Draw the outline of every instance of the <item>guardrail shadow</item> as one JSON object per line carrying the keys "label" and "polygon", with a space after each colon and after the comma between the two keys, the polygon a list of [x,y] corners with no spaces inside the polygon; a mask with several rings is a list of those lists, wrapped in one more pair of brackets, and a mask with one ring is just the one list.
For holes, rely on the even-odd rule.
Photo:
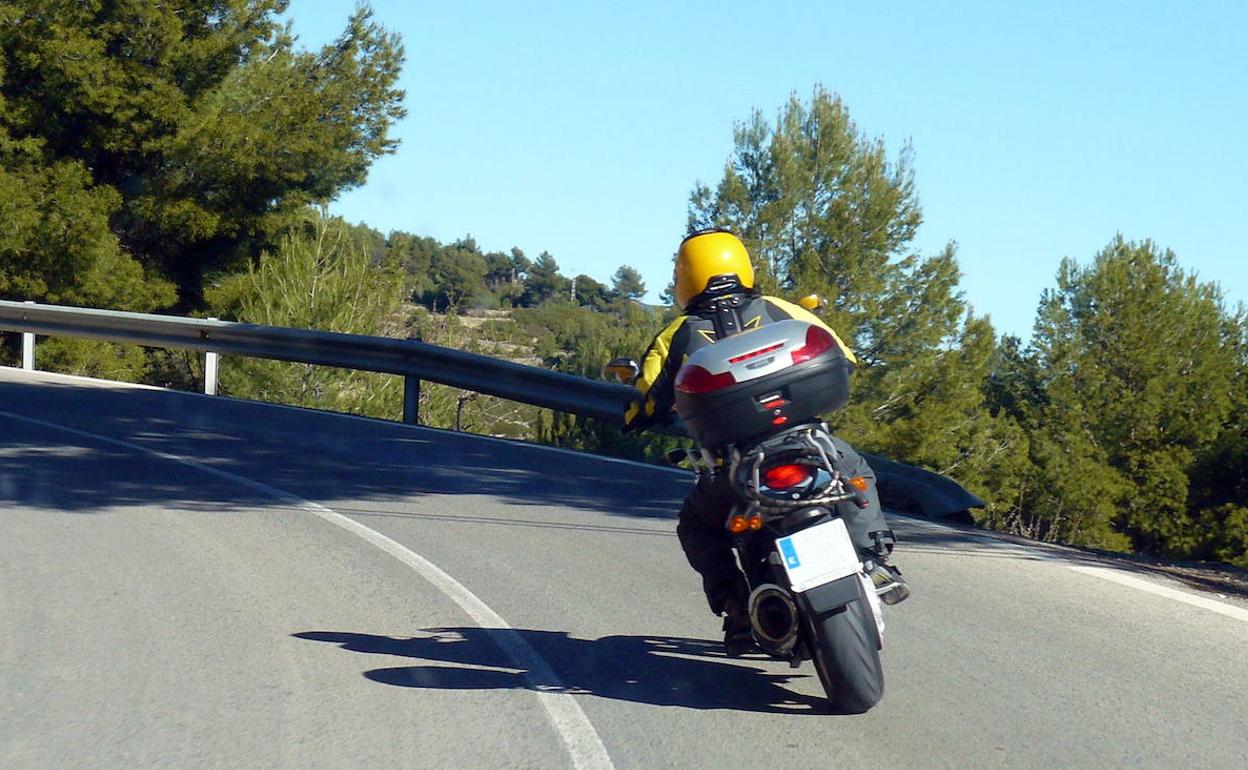
{"label": "guardrail shadow", "polygon": [[[416,637],[402,638],[343,632],[312,631],[293,634],[297,638],[335,644],[344,650],[421,661],[417,664],[367,670],[362,675],[373,682],[399,687],[448,690],[519,689],[589,695],[660,706],[792,714],[823,715],[830,713],[825,699],[788,690],[784,685],[798,679],[815,677],[808,666],[802,673],[778,673],[756,666],[763,656],[728,660],[717,642],[679,637],[621,635],[582,640],[562,631],[458,627],[421,629]],[[554,681],[519,666],[494,640],[499,634],[517,634],[556,670]]]}
{"label": "guardrail shadow", "polygon": [[[432,495],[492,497],[510,505],[573,507],[629,517],[672,518],[688,488],[688,478],[663,469],[518,443],[315,411],[223,398],[209,398],[170,391],[44,382],[38,384],[0,380],[0,411],[142,446],[148,453],[52,427],[0,417],[0,504],[26,502],[64,511],[93,512],[117,506],[177,504],[199,508],[280,507],[285,504],[270,493],[206,474],[183,463],[154,457],[150,452],[185,459],[348,512],[371,503],[394,503]],[[463,512],[474,513],[482,504],[472,500]]]}

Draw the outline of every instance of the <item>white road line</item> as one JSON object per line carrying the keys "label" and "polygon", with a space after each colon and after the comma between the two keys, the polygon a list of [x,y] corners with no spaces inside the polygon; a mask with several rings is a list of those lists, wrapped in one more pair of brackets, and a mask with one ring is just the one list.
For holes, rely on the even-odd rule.
{"label": "white road line", "polygon": [[1119,570],[1103,567],[1067,565],[1070,570],[1100,578],[1142,591],[1198,607],[1248,623],[1248,610],[1193,594],[1188,593],[1127,574]]}
{"label": "white road line", "polygon": [[[1067,556],[1056,550],[1061,546],[1052,546],[1048,549],[995,540],[986,534],[969,534],[962,530],[930,521],[901,516],[906,519],[906,524],[917,529],[957,533],[974,545],[1009,556],[1032,560],[1053,562],[1070,570],[1211,611],[1241,621],[1248,622],[1248,610],[1240,607],[1188,592],[1169,587],[1155,581],[1135,576],[1111,567],[1089,566],[1070,564]],[[931,553],[948,553],[944,548],[932,548]],[[920,546],[910,550],[917,552],[927,550]],[[899,549],[906,551],[904,541]]]}
{"label": "white road line", "polygon": [[571,695],[560,691],[565,687],[549,665],[532,646],[499,615],[468,589],[433,563],[399,543],[334,510],[257,481],[180,456],[122,440],[0,410],[0,416],[148,454],[170,462],[179,463],[259,492],[317,517],[356,535],[409,566],[464,610],[519,667],[527,671],[526,676],[570,755],[574,768],[605,769],[614,766],[595,728]]}

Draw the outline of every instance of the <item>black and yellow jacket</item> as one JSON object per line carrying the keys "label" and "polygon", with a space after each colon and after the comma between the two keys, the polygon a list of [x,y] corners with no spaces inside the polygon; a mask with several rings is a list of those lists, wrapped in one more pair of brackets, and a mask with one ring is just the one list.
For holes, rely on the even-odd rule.
{"label": "black and yellow jacket", "polygon": [[626,429],[639,427],[653,421],[665,419],[674,402],[674,383],[677,372],[693,352],[723,337],[773,322],[794,319],[816,324],[828,330],[851,362],[857,363],[855,356],[835,332],[813,313],[800,306],[778,298],[750,292],[727,295],[689,308],[687,314],[679,316],[657,335],[643,356],[640,375],[635,383],[640,397],[630,404],[625,415]]}

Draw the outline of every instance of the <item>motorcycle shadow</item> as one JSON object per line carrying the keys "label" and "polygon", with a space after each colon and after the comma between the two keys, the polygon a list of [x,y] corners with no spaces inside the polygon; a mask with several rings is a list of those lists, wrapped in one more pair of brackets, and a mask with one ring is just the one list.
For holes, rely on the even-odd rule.
{"label": "motorcycle shadow", "polygon": [[[578,639],[565,632],[519,629],[458,627],[421,629],[416,637],[402,638],[353,633],[312,631],[293,634],[298,638],[337,644],[345,650],[426,661],[440,665],[412,665],[364,671],[364,677],[382,684],[412,688],[458,690],[513,689],[592,695],[660,706],[770,713],[825,715],[832,712],[824,698],[797,692],[784,686],[795,680],[809,679],[819,688],[812,669],[776,671],[781,665],[759,654],[733,660],[725,656],[718,642],[676,637],[615,635],[594,639]],[[542,661],[527,661],[522,641],[538,653]],[[772,669],[758,667],[766,662]]]}

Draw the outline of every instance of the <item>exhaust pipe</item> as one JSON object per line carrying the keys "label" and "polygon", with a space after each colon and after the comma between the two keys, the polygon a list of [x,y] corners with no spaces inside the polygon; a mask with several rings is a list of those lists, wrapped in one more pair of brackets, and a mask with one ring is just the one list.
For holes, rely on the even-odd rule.
{"label": "exhaust pipe", "polygon": [[761,648],[770,655],[787,656],[796,644],[799,619],[797,607],[792,596],[780,586],[768,583],[760,585],[751,592],[749,599],[749,616],[755,638]]}

